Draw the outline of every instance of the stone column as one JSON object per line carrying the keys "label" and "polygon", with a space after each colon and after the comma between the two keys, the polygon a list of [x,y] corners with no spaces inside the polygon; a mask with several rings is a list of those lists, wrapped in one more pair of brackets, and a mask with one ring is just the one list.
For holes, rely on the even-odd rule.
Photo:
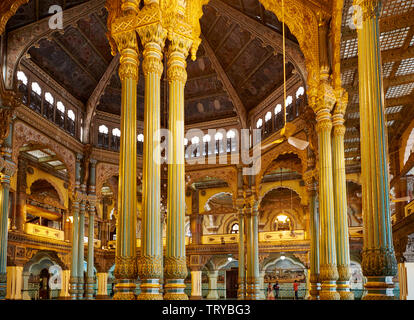
{"label": "stone column", "polygon": [[[84,295],[84,286],[85,282],[84,265],[84,233],[85,217],[86,201],[81,199],[80,204],[78,234],[78,251],[77,268],[78,278],[77,299],[83,300]],[[82,195],[85,197],[85,194]]]}
{"label": "stone column", "polygon": [[172,37],[168,52],[168,65],[167,74],[169,85],[169,115],[168,168],[168,189],[167,196],[168,200],[167,223],[167,244],[164,271],[165,285],[165,294],[164,299],[175,300],[187,300],[188,298],[184,291],[185,287],[184,280],[187,275],[185,248],[185,180],[184,143],[184,89],[187,78],[186,65],[186,60],[192,41],[177,34]]}
{"label": "stone column", "polygon": [[246,300],[256,300],[260,299],[259,296],[260,287],[259,272],[259,264],[258,241],[258,202],[251,199],[247,207],[246,213],[247,223],[246,227],[247,235],[247,254],[246,259],[247,263],[246,276],[246,291],[245,296]]}
{"label": "stone column", "polygon": [[[121,81],[122,88],[121,101],[121,133],[119,171],[118,206],[117,234],[114,275],[117,280],[116,288],[116,292],[113,299],[118,300],[134,300],[137,275],[136,250],[136,183],[136,159],[137,125],[136,127],[138,67],[139,63],[138,54],[138,45],[135,30],[124,31],[114,34],[114,25],[113,27],[112,34],[117,44],[121,56],[120,61],[119,74]],[[122,22],[117,26],[121,28]]]}
{"label": "stone column", "polygon": [[207,296],[207,300],[208,299],[218,300],[219,298],[217,288],[218,270],[213,270],[215,271],[208,271],[208,279],[209,291]]}
{"label": "stone column", "polygon": [[308,176],[305,178],[309,201],[310,227],[310,237],[311,241],[310,252],[310,273],[308,276],[310,283],[310,292],[309,300],[319,300],[320,283],[319,281],[320,265],[319,261],[320,257],[319,252],[319,237],[320,239],[319,230],[320,229],[319,222],[319,214],[317,206],[317,183],[313,180],[313,171],[309,171],[304,175]]}
{"label": "stone column", "polygon": [[[0,135],[0,138],[5,140],[0,140],[1,145],[0,152],[0,300],[5,300],[7,289],[7,253],[8,231],[9,202],[10,180],[16,169],[15,164],[11,161],[12,127],[10,123],[6,121],[4,122],[9,126],[9,130],[4,130],[8,133],[5,137]],[[4,110],[0,109],[0,115],[5,117]]]}
{"label": "stone column", "polygon": [[245,259],[245,218],[243,213],[244,209],[244,198],[239,198],[241,199],[236,200],[238,209],[239,236],[238,251],[238,291],[237,295],[239,300],[243,300],[245,298],[246,286],[246,282]]}
{"label": "stone column", "polygon": [[350,266],[349,236],[348,227],[347,202],[346,176],[345,167],[344,138],[346,130],[344,124],[345,120],[344,117],[348,100],[348,95],[345,90],[339,89],[337,93],[337,102],[333,117],[332,151],[333,155],[334,192],[335,214],[335,223],[336,245],[337,257],[338,279],[336,283],[338,292],[340,295],[341,300],[354,300],[354,295],[350,290],[350,285],[349,281],[351,277]]}
{"label": "stone column", "polygon": [[74,196],[72,202],[73,225],[72,226],[72,247],[71,264],[70,287],[70,294],[72,300],[76,300],[78,295],[78,284],[79,280],[78,271],[78,258],[79,236],[79,213],[80,191],[80,161],[83,157],[78,153],[76,157],[75,172],[75,189]]}
{"label": "stone column", "polygon": [[161,215],[160,211],[161,195],[161,174],[160,170],[161,160],[161,154],[159,149],[160,137],[160,79],[163,72],[162,53],[164,46],[167,32],[158,22],[138,29],[139,34],[144,48],[143,54],[144,58],[143,63],[143,70],[145,78],[144,133],[143,171],[142,202],[141,254],[138,262],[138,272],[141,282],[141,292],[137,300],[162,300],[162,296],[160,293],[160,279],[162,275],[162,260]]}
{"label": "stone column", "polygon": [[97,300],[103,300],[108,299],[107,290],[107,285],[108,273],[97,273],[98,285],[98,289],[96,297]]}
{"label": "stone column", "polygon": [[93,200],[89,202],[89,215],[88,238],[88,251],[87,270],[86,285],[85,300],[92,300],[93,298],[95,281],[94,276],[94,224],[95,208],[95,204]]}
{"label": "stone column", "polygon": [[89,214],[88,231],[88,252],[87,269],[86,286],[86,290],[85,299],[89,300],[93,299],[94,287],[96,282],[94,276],[94,221],[96,209],[96,166],[97,160],[91,160],[89,168],[90,168],[89,181],[89,193],[88,197],[89,205],[88,209]]}
{"label": "stone column", "polygon": [[27,160],[20,157],[18,159],[17,182],[17,194],[16,199],[17,197],[16,210],[16,218],[15,225],[17,231],[22,232],[24,231],[24,226],[26,218],[26,202],[27,194],[26,196],[27,182]]}
{"label": "stone column", "polygon": [[393,290],[394,286],[392,278],[397,273],[397,265],[394,251],[391,225],[389,191],[387,130],[386,123],[380,52],[380,39],[379,18],[381,11],[381,0],[368,1],[355,0],[353,4],[361,6],[363,14],[362,26],[358,31],[358,51],[359,89],[361,132],[361,164],[363,216],[364,224],[364,245],[362,255],[362,265],[363,273],[367,280],[365,287],[368,291],[364,299],[394,299]]}
{"label": "stone column", "polygon": [[191,289],[191,295],[190,299],[193,300],[201,300],[202,298],[202,271],[199,269],[191,269],[191,284],[192,282]]}

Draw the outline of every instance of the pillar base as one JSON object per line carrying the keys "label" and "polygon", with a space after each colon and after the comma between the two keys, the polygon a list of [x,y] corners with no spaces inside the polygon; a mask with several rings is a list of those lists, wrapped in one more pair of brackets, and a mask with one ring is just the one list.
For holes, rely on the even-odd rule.
{"label": "pillar base", "polygon": [[129,280],[130,279],[126,280],[118,280],[118,282],[115,286],[115,293],[113,297],[113,300],[136,300],[135,289],[136,289],[136,285],[135,281]]}
{"label": "pillar base", "polygon": [[165,291],[164,300],[187,300],[189,299],[187,295],[188,294],[185,294],[184,290],[186,286],[183,279],[167,279],[166,282],[165,287]]}
{"label": "pillar base", "polygon": [[353,292],[350,291],[349,281],[338,281],[336,282],[337,288],[337,292],[338,292],[340,296],[340,300],[354,300],[354,296]]}
{"label": "pillar base", "polygon": [[190,295],[189,300],[201,300],[204,298],[201,296],[191,296]]}
{"label": "pillar base", "polygon": [[160,292],[160,288],[159,279],[143,279],[140,286],[141,292],[137,297],[137,300],[163,300],[162,294]]}
{"label": "pillar base", "polygon": [[77,300],[78,296],[78,278],[75,278],[71,277],[70,280],[70,287],[69,292],[71,301],[72,300]]}
{"label": "pillar base", "polygon": [[246,286],[246,290],[245,299],[248,300],[261,300],[260,293],[260,286],[258,278],[257,281],[256,281],[252,283],[247,283]]}
{"label": "pillar base", "polygon": [[95,300],[111,300],[112,298],[110,296],[106,295],[96,295]]}
{"label": "pillar base", "polygon": [[86,280],[85,301],[86,300],[93,300],[94,298],[93,293],[94,295],[94,286],[95,282],[93,277],[91,278],[88,277]]}
{"label": "pillar base", "polygon": [[238,286],[237,297],[238,300],[244,300],[245,298],[245,286],[244,282],[239,282]]}
{"label": "pillar base", "polygon": [[394,284],[391,276],[373,277],[367,276],[367,282],[364,287],[369,291],[361,300],[394,300],[395,298],[393,291],[394,287]]}
{"label": "pillar base", "polygon": [[322,281],[320,293],[319,291],[320,300],[340,300],[340,296],[338,292],[336,290],[336,281],[326,281],[328,282],[323,282]]}
{"label": "pillar base", "polygon": [[320,300],[320,293],[321,287],[320,283],[311,283],[311,287],[310,288],[308,300]]}

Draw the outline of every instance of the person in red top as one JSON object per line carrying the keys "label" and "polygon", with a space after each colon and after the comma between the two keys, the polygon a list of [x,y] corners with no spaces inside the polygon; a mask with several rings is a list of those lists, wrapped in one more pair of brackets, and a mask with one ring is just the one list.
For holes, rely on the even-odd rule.
{"label": "person in red top", "polygon": [[298,291],[299,283],[296,279],[293,284],[293,287],[295,295],[295,300],[299,299],[298,298]]}

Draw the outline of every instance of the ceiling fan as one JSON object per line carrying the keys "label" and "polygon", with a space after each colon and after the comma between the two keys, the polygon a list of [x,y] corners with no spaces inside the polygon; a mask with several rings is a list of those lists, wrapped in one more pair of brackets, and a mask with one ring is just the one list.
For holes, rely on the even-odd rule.
{"label": "ceiling fan", "polygon": [[282,14],[283,46],[283,63],[284,85],[283,83],[284,89],[284,106],[283,110],[284,116],[284,126],[280,132],[281,138],[267,144],[261,147],[261,150],[263,150],[274,144],[279,144],[287,140],[289,144],[298,149],[303,150],[307,148],[309,144],[309,142],[292,136],[296,130],[296,126],[292,123],[287,123],[286,108],[286,99],[287,101],[286,92],[286,57],[285,34],[284,9],[284,0],[282,0]]}

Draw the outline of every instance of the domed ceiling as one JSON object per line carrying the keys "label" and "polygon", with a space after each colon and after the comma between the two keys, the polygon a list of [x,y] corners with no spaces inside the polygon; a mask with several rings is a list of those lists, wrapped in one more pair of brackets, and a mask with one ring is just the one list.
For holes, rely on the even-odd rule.
{"label": "domed ceiling", "polygon": [[[258,0],[213,0],[203,8],[204,14],[201,20],[202,42],[195,62],[188,58],[188,79],[185,89],[185,119],[187,124],[235,117],[242,112],[247,113],[259,104],[283,84],[283,61],[281,50],[260,38],[261,29],[275,38],[281,39],[281,24],[273,13],[265,10]],[[73,96],[86,105],[89,99],[113,60],[119,58],[111,56],[110,47],[106,38],[107,26],[106,27],[107,13],[103,6],[99,10],[91,11],[89,15],[64,28],[64,32],[55,32],[46,39],[42,39],[34,46],[30,48],[27,57],[60,84]],[[59,4],[64,10],[76,6],[82,6],[85,1],[31,1],[19,9],[16,15],[10,19],[6,29],[10,32],[48,16],[49,6]],[[103,91],[96,109],[108,113],[120,115],[121,95],[121,85],[116,64],[109,82]],[[143,120],[144,92],[144,77],[141,70],[137,89],[138,99],[138,120]],[[162,79],[161,100],[163,119],[166,118],[168,107],[168,87],[164,71]],[[294,64],[288,62],[287,67],[287,79],[296,74]],[[287,29],[288,43],[298,48],[297,41]]]}

